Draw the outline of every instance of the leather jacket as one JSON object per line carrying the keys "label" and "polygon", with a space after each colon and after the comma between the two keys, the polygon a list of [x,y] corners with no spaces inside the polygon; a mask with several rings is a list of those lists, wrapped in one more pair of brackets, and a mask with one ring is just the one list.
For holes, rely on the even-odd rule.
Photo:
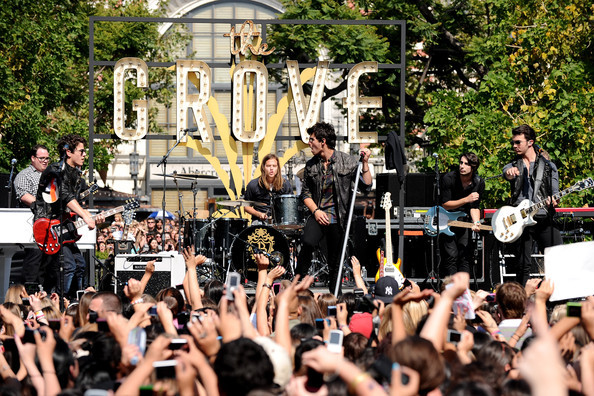
{"label": "leather jacket", "polygon": [[66,205],[73,200],[77,199],[81,191],[85,188],[86,184],[81,177],[81,171],[74,167],[64,164],[62,187],[59,192],[57,201],[51,204],[44,201],[43,197],[43,193],[50,182],[60,174],[60,163],[52,163],[46,169],[41,176],[36,196],[36,200],[33,204],[31,208],[34,213],[34,220],[41,218],[57,219],[62,213],[63,219],[69,211]]}
{"label": "leather jacket", "polygon": [[[339,151],[335,150],[333,159],[331,159],[332,167],[332,175],[334,183],[334,195],[339,223],[345,230],[348,209],[350,204],[351,195],[350,194],[353,188],[358,164],[358,158]],[[323,164],[320,156],[315,156],[306,163],[301,195],[301,199],[311,198],[319,207],[322,195]],[[371,191],[371,185],[366,184],[360,176],[359,186],[362,191],[367,192]]]}
{"label": "leather jacket", "polygon": [[[538,191],[533,191],[532,196],[525,196],[524,175],[527,170],[523,160],[519,158],[504,167],[504,172],[508,169],[514,166],[518,168],[520,175],[514,179],[510,181],[511,185],[511,204],[515,206],[525,199],[529,199],[533,203],[539,202],[545,199],[551,195],[559,192],[558,181],[558,172],[556,166],[551,162],[546,160],[538,153],[534,163],[534,167],[530,173],[528,179],[534,189],[539,167],[544,167],[544,170]],[[541,209],[537,215],[545,215],[545,210]]]}

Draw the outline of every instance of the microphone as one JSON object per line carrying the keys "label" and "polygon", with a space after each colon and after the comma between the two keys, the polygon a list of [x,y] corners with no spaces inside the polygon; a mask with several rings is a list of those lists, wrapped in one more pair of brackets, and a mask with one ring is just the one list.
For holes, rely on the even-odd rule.
{"label": "microphone", "polygon": [[188,128],[183,130],[184,134],[184,136],[188,134],[188,132],[194,132],[198,131],[198,128],[196,127],[192,127],[194,128]]}
{"label": "microphone", "polygon": [[433,157],[437,159],[438,158],[438,154],[434,152],[432,155]]}
{"label": "microphone", "polygon": [[16,165],[17,161],[14,157],[11,161],[11,165],[13,166]]}

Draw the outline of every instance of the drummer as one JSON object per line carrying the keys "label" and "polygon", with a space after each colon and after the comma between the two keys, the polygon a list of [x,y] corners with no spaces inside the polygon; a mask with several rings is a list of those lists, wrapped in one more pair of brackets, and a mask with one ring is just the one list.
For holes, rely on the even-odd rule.
{"label": "drummer", "polygon": [[268,154],[263,159],[260,165],[260,177],[252,180],[248,183],[244,196],[245,200],[259,202],[253,207],[245,207],[245,211],[253,216],[253,220],[259,221],[265,223],[272,218],[272,209],[275,196],[288,194],[292,194],[292,188],[289,182],[281,177],[279,158],[274,154]]}

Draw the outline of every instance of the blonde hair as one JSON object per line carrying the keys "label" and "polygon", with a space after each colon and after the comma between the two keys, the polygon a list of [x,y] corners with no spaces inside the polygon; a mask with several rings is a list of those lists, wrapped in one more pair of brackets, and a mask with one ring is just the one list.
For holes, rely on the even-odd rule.
{"label": "blonde hair", "polygon": [[22,304],[22,299],[21,294],[25,289],[24,285],[20,284],[16,284],[9,287],[5,295],[5,297],[4,301],[6,302],[10,302],[16,304]]}
{"label": "blonde hair", "polygon": [[407,335],[415,335],[418,324],[421,320],[428,312],[428,304],[425,300],[418,302],[410,301],[403,306],[403,320]]}
{"label": "blonde hair", "polygon": [[392,322],[392,313],[391,304],[387,304],[384,309],[383,316],[381,319],[378,334],[378,338],[381,342],[393,329]]}

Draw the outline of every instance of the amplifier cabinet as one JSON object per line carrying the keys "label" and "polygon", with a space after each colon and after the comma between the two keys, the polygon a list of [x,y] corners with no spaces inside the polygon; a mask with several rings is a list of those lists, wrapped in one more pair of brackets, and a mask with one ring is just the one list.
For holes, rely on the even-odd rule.
{"label": "amplifier cabinet", "polygon": [[128,279],[132,278],[140,280],[144,274],[147,262],[155,259],[155,270],[145,289],[145,293],[155,296],[162,289],[175,286],[182,283],[185,275],[185,262],[182,255],[175,252],[169,252],[165,255],[159,254],[144,254],[140,255],[128,254],[120,254],[116,255],[114,267],[116,276],[122,283],[115,281],[115,294],[123,293],[123,288]]}

